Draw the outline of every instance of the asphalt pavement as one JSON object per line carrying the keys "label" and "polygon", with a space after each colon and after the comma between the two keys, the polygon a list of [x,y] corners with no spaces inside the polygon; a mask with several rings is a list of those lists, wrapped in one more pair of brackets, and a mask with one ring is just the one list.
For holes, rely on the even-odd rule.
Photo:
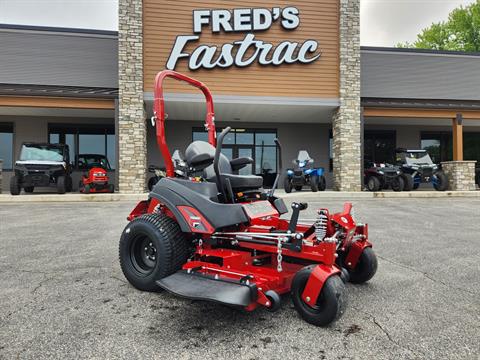
{"label": "asphalt pavement", "polygon": [[[297,314],[288,296],[284,296],[282,309],[275,314],[261,309],[248,313],[215,304],[179,299],[167,293],[147,293],[136,290],[125,281],[118,262],[118,241],[134,202],[74,203],[25,203],[0,205],[0,359],[327,359],[480,359],[480,198],[428,199],[356,199],[354,203],[357,220],[369,223],[370,237],[379,259],[378,274],[366,285],[347,285],[348,303],[345,315],[330,327],[318,328],[304,322]],[[287,197],[289,201],[297,199],[309,201],[310,206],[301,217],[313,218],[315,208],[322,207],[338,210],[342,209],[343,199],[316,199],[314,194]]]}

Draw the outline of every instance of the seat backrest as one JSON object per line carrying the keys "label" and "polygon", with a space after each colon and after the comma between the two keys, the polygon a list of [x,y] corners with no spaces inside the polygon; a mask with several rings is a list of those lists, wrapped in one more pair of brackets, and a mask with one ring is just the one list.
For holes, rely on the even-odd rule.
{"label": "seat backrest", "polygon": [[[203,141],[193,141],[187,148],[185,152],[185,158],[187,163],[191,166],[191,160],[196,156],[203,153],[207,153],[212,156],[216,155],[215,154],[215,149],[212,145],[207,142]],[[221,174],[234,174],[229,160],[224,154],[220,154],[219,163],[219,169]],[[213,180],[215,177],[215,173],[213,165],[209,165],[204,171],[204,178],[208,180]]]}

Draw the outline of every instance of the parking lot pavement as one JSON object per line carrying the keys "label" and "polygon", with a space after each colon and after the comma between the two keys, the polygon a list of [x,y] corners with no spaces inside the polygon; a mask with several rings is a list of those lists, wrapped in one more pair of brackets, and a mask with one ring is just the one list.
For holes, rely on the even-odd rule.
{"label": "parking lot pavement", "polygon": [[[370,223],[370,237],[379,258],[378,274],[366,286],[348,285],[348,307],[343,317],[329,328],[316,328],[299,319],[287,295],[280,312],[270,313],[262,309],[247,313],[210,303],[194,302],[177,298],[165,293],[143,293],[136,290],[125,281],[118,264],[118,239],[126,223],[125,217],[133,206],[132,202],[99,203],[1,204],[0,209],[0,358],[11,359],[75,358],[176,359],[286,359],[290,358],[337,359],[478,359],[480,352],[480,239],[480,199],[359,199],[354,201],[357,219]],[[315,208],[322,206],[339,211],[343,205],[341,199],[315,201],[315,195],[301,197],[311,203],[303,217],[313,217]]]}

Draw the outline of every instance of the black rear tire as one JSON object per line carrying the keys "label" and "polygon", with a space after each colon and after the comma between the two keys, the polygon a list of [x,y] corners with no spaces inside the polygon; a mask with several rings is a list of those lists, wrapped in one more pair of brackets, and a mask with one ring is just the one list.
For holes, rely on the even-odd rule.
{"label": "black rear tire", "polygon": [[11,177],[10,182],[10,191],[11,195],[19,195],[21,191],[21,188],[19,178],[15,175]]}
{"label": "black rear tire", "polygon": [[291,180],[287,177],[285,177],[284,182],[284,189],[286,193],[291,193],[292,189],[292,187]]}
{"label": "black rear tire", "polygon": [[323,175],[319,177],[318,186],[318,190],[321,191],[325,191],[326,189],[326,179],[324,175]]}
{"label": "black rear tire", "polygon": [[375,176],[371,176],[367,178],[367,182],[366,185],[368,190],[372,192],[374,192],[379,191],[381,187],[381,183],[379,179]]}
{"label": "black rear tire", "polygon": [[405,184],[405,183],[403,179],[401,176],[397,176],[396,178],[392,180],[391,184],[392,190],[396,192],[400,192],[404,190]]}
{"label": "black rear tire", "polygon": [[446,174],[442,171],[438,171],[433,175],[437,177],[437,181],[436,185],[434,182],[434,186],[435,190],[440,191],[446,191],[448,187],[448,179]]}
{"label": "black rear tire", "polygon": [[71,176],[67,175],[66,178],[66,192],[72,192],[73,188],[73,181]]}
{"label": "black rear tire", "polygon": [[34,189],[34,186],[27,186],[29,187],[24,187],[24,191],[27,193],[33,193]]}
{"label": "black rear tire", "polygon": [[58,176],[57,181],[57,193],[60,194],[65,194],[67,185],[67,181],[65,176],[61,175],[63,176]]}
{"label": "black rear tire", "polygon": [[145,214],[131,221],[124,230],[121,237],[119,247],[119,255],[120,265],[123,272],[128,281],[135,287],[140,290],[147,291],[159,291],[160,289],[155,282],[181,269],[182,265],[187,261],[188,255],[188,246],[185,234],[181,232],[179,225],[172,219],[162,214]]}
{"label": "black rear tire", "polygon": [[114,193],[114,185],[112,184],[108,184],[108,190],[110,193]]}
{"label": "black rear tire", "polygon": [[414,181],[413,177],[409,174],[404,173],[400,175],[404,181],[404,191],[411,191],[414,187]]}
{"label": "black rear tire", "polygon": [[368,247],[363,250],[363,251],[355,268],[351,270],[348,269],[350,277],[349,281],[358,284],[366,282],[372,278],[375,274],[377,270],[378,266],[377,258],[372,248]]}
{"label": "black rear tire", "polygon": [[321,291],[316,304],[312,306],[306,304],[301,297],[313,268],[313,266],[307,266],[295,274],[291,288],[291,295],[295,308],[302,318],[309,323],[318,326],[326,326],[341,317],[345,310],[346,305],[345,286],[339,275],[330,276],[324,284]]}
{"label": "black rear tire", "polygon": [[318,187],[319,179],[318,175],[312,175],[310,178],[310,184],[312,192],[316,192],[318,191]]}

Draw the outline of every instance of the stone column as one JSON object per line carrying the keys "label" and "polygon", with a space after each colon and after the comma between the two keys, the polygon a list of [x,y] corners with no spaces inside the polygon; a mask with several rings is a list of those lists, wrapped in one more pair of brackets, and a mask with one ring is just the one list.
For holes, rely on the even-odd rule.
{"label": "stone column", "polygon": [[475,179],[475,167],[476,161],[449,161],[445,162],[442,162],[442,169],[448,177],[449,186],[449,190],[456,191],[471,191],[476,190]]}
{"label": "stone column", "polygon": [[119,84],[118,131],[117,135],[118,143],[118,172],[119,192],[124,193],[136,193],[145,191],[146,175],[146,117],[143,98],[143,45],[142,0],[119,0],[119,39],[118,43],[119,73]]}
{"label": "stone column", "polygon": [[361,191],[361,165],[363,156],[361,149],[360,72],[360,13],[360,0],[340,0],[340,14],[339,33],[340,37],[339,56],[339,90],[340,106],[334,115],[332,127],[333,131],[333,175],[334,189],[340,191]]}

